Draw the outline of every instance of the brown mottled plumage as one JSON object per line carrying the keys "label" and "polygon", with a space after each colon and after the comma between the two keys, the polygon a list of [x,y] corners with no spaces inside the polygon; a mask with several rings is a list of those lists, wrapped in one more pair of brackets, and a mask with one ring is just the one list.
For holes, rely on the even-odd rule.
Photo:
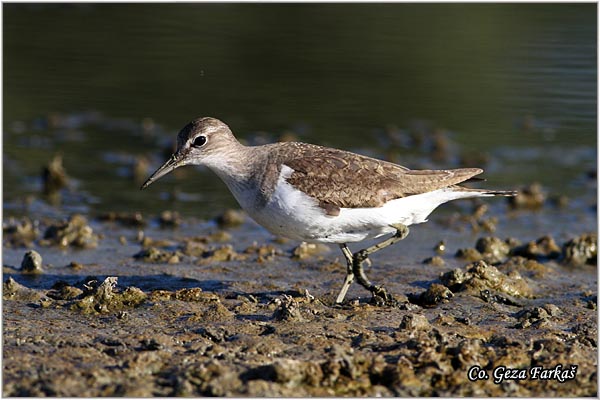
{"label": "brown mottled plumage", "polygon": [[[328,148],[310,144],[293,142],[273,145],[269,146],[269,157],[274,161],[273,165],[286,165],[295,171],[286,181],[297,189],[318,200],[320,206],[330,215],[338,215],[340,208],[358,208],[381,207],[388,201],[398,198],[414,195],[456,185],[482,172],[479,168],[469,168],[449,170],[411,170],[403,166],[341,150]],[[272,179],[279,176],[279,171],[270,171],[272,178],[266,179],[271,187]]]}

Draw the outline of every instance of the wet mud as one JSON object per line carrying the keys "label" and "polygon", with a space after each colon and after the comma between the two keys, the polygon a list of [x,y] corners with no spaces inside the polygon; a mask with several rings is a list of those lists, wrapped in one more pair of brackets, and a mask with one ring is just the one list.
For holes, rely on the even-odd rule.
{"label": "wet mud", "polygon": [[337,246],[307,245],[272,237],[238,211],[230,211],[209,221],[184,218],[169,210],[153,216],[117,212],[86,217],[76,214],[62,219],[6,218],[3,228],[3,318],[4,357],[3,394],[7,396],[555,396],[597,396],[597,237],[591,225],[573,224],[564,231],[536,235],[538,226],[523,227],[530,211],[511,216],[512,204],[496,204],[488,212],[507,239],[474,228],[473,221],[483,216],[464,211],[450,218],[442,216],[415,228],[406,240],[374,256],[367,272],[372,281],[383,284],[396,297],[397,306],[373,306],[367,291],[353,284],[343,305],[333,304],[347,268]]}

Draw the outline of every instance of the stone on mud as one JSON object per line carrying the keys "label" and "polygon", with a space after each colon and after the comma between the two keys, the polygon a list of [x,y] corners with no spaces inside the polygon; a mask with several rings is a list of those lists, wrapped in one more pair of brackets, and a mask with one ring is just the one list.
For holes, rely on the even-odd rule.
{"label": "stone on mud", "polygon": [[489,263],[497,263],[502,261],[507,258],[510,252],[510,247],[508,243],[496,237],[482,237],[477,240],[475,248],[482,254],[484,260]]}
{"label": "stone on mud", "polygon": [[592,265],[597,265],[597,234],[590,233],[592,234],[584,234],[570,240],[563,245],[562,252],[563,261],[568,264],[574,266],[582,266],[587,264]]}
{"label": "stone on mud", "polygon": [[71,306],[72,309],[81,311],[85,313],[105,313],[118,311],[129,308],[137,307],[146,300],[147,296],[144,292],[137,288],[133,287],[126,288],[122,293],[115,290],[118,278],[116,277],[107,277],[104,281],[100,283],[93,281],[88,284],[89,289],[83,296],[83,297]]}
{"label": "stone on mud", "polygon": [[38,274],[43,273],[42,262],[42,257],[36,250],[30,250],[25,253],[21,265],[21,272],[29,274]]}
{"label": "stone on mud", "polygon": [[31,247],[39,235],[40,234],[37,222],[25,217],[19,220],[10,217],[6,222],[3,223],[3,245],[11,247]]}
{"label": "stone on mud", "polygon": [[50,226],[45,231],[43,240],[40,241],[40,244],[48,246],[73,247],[84,248],[88,249],[97,247],[99,237],[94,233],[92,228],[87,223],[87,219],[79,214],[73,214],[69,219]]}
{"label": "stone on mud", "polygon": [[483,261],[479,261],[465,267],[465,269],[457,269],[444,273],[440,277],[441,282],[454,292],[466,291],[472,294],[478,294],[483,290],[487,289],[501,292],[512,296],[525,297],[531,297],[533,293],[531,289],[518,272],[515,271],[507,275],[501,272],[495,267],[489,265]]}

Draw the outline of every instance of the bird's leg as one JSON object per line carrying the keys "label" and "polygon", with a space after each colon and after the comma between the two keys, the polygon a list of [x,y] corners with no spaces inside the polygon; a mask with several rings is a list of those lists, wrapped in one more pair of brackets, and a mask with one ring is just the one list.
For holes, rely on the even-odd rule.
{"label": "bird's leg", "polygon": [[345,243],[339,245],[343,253],[347,263],[347,274],[345,280],[341,289],[337,297],[336,302],[338,304],[342,303],[344,299],[349,288],[354,280],[353,265],[353,256],[350,250]]}
{"label": "bird's leg", "polygon": [[371,283],[364,272],[363,268],[363,264],[368,258],[372,254],[397,242],[407,237],[409,230],[404,224],[397,224],[392,226],[397,230],[393,236],[377,244],[357,252],[352,255],[352,273],[360,284],[372,293],[375,301],[379,303],[382,299],[384,303],[393,303],[393,297],[381,286],[377,286]]}

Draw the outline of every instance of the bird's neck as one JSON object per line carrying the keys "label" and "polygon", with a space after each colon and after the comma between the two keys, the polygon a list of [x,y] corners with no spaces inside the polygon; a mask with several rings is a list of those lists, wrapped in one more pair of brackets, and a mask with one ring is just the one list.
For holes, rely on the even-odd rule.
{"label": "bird's neck", "polygon": [[219,154],[206,160],[205,164],[223,180],[227,185],[245,182],[251,179],[254,172],[255,159],[253,156],[253,147],[245,146],[236,141],[231,143],[231,145],[224,149],[220,149]]}

